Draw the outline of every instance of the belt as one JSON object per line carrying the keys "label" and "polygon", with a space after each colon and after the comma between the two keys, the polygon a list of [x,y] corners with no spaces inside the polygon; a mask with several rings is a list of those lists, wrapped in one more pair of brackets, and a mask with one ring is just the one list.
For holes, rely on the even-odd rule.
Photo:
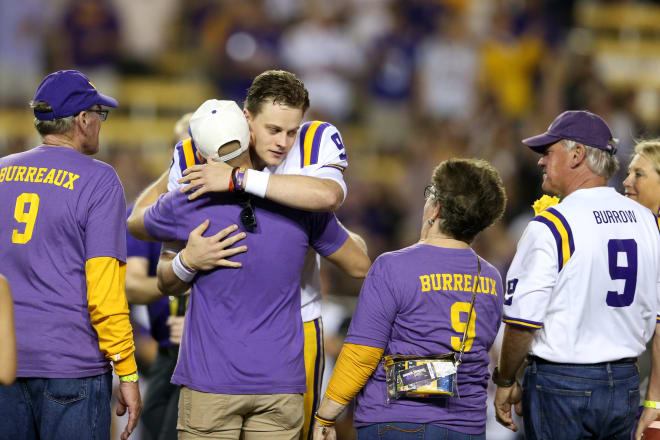
{"label": "belt", "polygon": [[561,365],[576,366],[603,366],[607,364],[626,364],[635,363],[638,361],[637,357],[633,357],[625,358],[620,359],[606,362],[593,363],[587,364],[565,363],[561,363],[549,361],[534,355],[528,355],[528,362],[535,362],[538,364]]}

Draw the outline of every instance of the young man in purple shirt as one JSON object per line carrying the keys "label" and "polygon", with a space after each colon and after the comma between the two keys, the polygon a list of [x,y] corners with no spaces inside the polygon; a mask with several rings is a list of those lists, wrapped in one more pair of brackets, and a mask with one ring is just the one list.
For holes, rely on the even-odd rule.
{"label": "young man in purple shirt", "polygon": [[47,76],[37,90],[31,105],[34,110],[35,125],[43,140],[42,146],[0,159],[0,203],[9,209],[0,210],[0,234],[5,241],[0,249],[3,272],[11,284],[14,293],[18,355],[17,381],[11,387],[0,387],[0,438],[33,439],[41,438],[110,439],[111,361],[120,380],[117,414],[121,415],[129,408],[129,421],[120,438],[125,440],[133,430],[141,409],[132,333],[124,289],[124,279],[126,255],[125,201],[122,185],[111,166],[88,157],[98,152],[100,125],[109,112],[100,106],[117,107],[117,101],[99,93],[89,79],[77,71],[57,71]]}
{"label": "young man in purple shirt", "polygon": [[[203,432],[221,433],[231,438],[258,436],[285,439],[297,438],[303,421],[302,394],[306,389],[303,353],[303,336],[300,312],[300,272],[309,246],[330,260],[345,268],[354,262],[346,256],[354,252],[355,245],[333,215],[303,212],[242,193],[207,194],[191,202],[184,193],[170,191],[144,212],[144,208],[152,203],[146,191],[136,203],[136,208],[128,223],[131,232],[141,237],[166,241],[185,240],[193,229],[210,218],[207,235],[219,233],[221,226],[239,222],[242,233],[234,236],[246,238],[240,243],[249,249],[248,253],[236,255],[234,261],[241,270],[220,269],[198,273],[194,279],[179,360],[172,382],[184,385],[181,393],[179,423],[180,438],[192,438]],[[246,147],[249,140],[247,121],[236,104],[217,101],[217,108],[208,107],[208,114],[198,116],[212,119],[214,123],[205,125],[216,132],[218,157]],[[227,162],[243,172],[253,166],[248,150]]]}

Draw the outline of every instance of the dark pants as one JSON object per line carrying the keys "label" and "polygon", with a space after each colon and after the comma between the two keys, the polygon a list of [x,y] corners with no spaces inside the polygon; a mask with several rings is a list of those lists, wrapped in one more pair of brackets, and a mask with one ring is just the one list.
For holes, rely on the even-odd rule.
{"label": "dark pants", "polygon": [[637,366],[632,362],[592,364],[581,365],[548,363],[536,358],[526,367],[523,385],[523,405],[526,439],[623,439],[628,440],[635,423],[639,402],[639,376]]}
{"label": "dark pants", "polygon": [[109,372],[104,374],[85,378],[63,379],[31,378],[18,378],[14,384],[6,387],[0,386],[0,439],[24,440],[41,439],[109,440],[111,413],[110,401],[112,392],[112,374]]}
{"label": "dark pants", "polygon": [[485,440],[485,434],[465,434],[428,424],[409,423],[397,422],[380,423],[357,428],[358,440],[426,440]]}
{"label": "dark pants", "polygon": [[171,384],[170,381],[178,358],[165,347],[160,347],[157,357],[150,369],[150,380],[144,400],[144,407],[140,419],[142,424],[144,440],[177,440],[177,432],[176,428],[178,413],[178,405],[180,386]]}

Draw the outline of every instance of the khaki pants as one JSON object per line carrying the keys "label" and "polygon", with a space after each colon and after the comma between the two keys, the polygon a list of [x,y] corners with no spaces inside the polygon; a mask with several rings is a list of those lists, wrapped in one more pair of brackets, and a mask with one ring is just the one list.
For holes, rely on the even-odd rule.
{"label": "khaki pants", "polygon": [[202,439],[228,439],[255,440],[259,439],[298,440],[303,423],[303,398],[302,394],[238,395],[203,393],[182,386],[179,402],[179,411],[177,427],[179,440]]}

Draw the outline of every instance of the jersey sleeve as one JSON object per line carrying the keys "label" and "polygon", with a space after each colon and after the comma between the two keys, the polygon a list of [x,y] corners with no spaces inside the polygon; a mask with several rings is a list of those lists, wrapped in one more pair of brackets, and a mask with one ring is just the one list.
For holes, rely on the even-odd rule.
{"label": "jersey sleeve", "polygon": [[197,157],[196,152],[197,150],[192,138],[188,138],[176,144],[173,154],[173,159],[170,167],[168,179],[168,191],[172,191],[181,188],[183,185],[177,182],[183,176],[183,171],[193,165],[201,163]]}
{"label": "jersey sleeve", "polygon": [[298,150],[300,170],[298,174],[313,177],[330,179],[335,181],[342,187],[345,199],[347,192],[346,185],[344,181],[343,174],[348,165],[346,150],[341,135],[336,127],[329,123],[320,121],[311,121],[302,125],[298,137],[298,141],[295,146]]}
{"label": "jersey sleeve", "polygon": [[537,329],[543,327],[543,322],[550,299],[551,293],[556,283],[559,269],[558,260],[558,252],[555,238],[550,228],[542,222],[533,220],[528,225],[519,241],[516,253],[507,274],[507,282],[504,297],[504,312],[503,321],[508,324]]}
{"label": "jersey sleeve", "polygon": [[316,213],[311,215],[311,223],[310,244],[320,255],[325,257],[334,253],[345,243],[348,238],[348,233],[339,223],[335,215],[331,213]]}
{"label": "jersey sleeve", "polygon": [[345,342],[352,344],[363,345],[381,349],[385,349],[390,339],[391,330],[398,308],[392,285],[388,280],[388,270],[383,264],[383,259],[379,258],[375,261],[366,277],[359,295],[356,309],[351,322]]}
{"label": "jersey sleeve", "polygon": [[111,257],[123,262],[126,262],[126,205],[123,188],[114,171],[111,178],[95,188],[88,202],[85,225],[85,260],[98,257]]}

